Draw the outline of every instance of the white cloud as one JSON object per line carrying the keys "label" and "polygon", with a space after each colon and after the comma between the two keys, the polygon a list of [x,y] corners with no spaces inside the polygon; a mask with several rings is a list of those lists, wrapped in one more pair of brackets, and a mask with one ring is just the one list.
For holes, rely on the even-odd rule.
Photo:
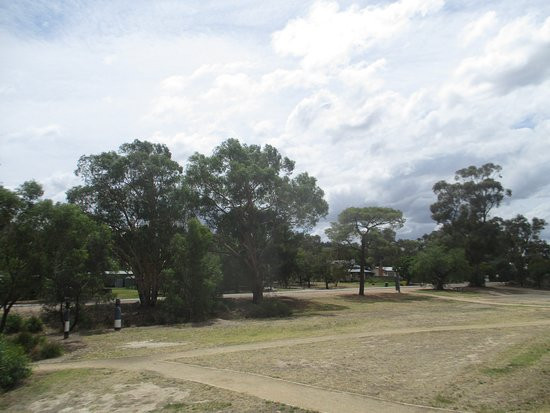
{"label": "white cloud", "polygon": [[359,8],[354,5],[345,10],[340,10],[338,3],[321,1],[314,4],[305,18],[297,18],[289,22],[284,29],[273,34],[272,41],[276,52],[283,56],[293,56],[301,58],[304,66],[308,68],[323,66],[345,65],[349,62],[353,54],[362,52],[374,43],[390,38],[406,28],[412,19],[417,16],[424,16],[429,13],[439,10],[443,4],[443,0],[402,0],[385,6]]}
{"label": "white cloud", "polygon": [[[402,209],[409,220],[403,234],[414,237],[434,228],[428,208],[433,199],[431,187],[438,179],[452,179],[455,169],[491,161],[502,165],[505,183],[516,195],[501,214],[530,213],[550,220],[548,199],[550,98],[546,56],[550,35],[550,5],[542,0],[532,0],[534,12],[529,14],[516,2],[506,0],[492,7],[465,5],[456,12],[451,1],[445,8],[442,1],[404,1],[371,3],[360,0],[350,3],[281,1],[271,5],[269,14],[262,6],[246,2],[223,5],[202,4],[193,11],[180,5],[159,10],[148,2],[88,5],[79,20],[81,27],[50,25],[50,32],[26,37],[10,27],[0,41],[6,58],[0,68],[0,110],[4,115],[0,121],[0,171],[3,183],[14,186],[32,177],[46,183],[48,196],[61,196],[63,188],[74,184],[72,172],[80,155],[114,149],[135,137],[165,143],[182,165],[194,151],[206,153],[231,136],[249,143],[272,144],[296,162],[298,171],[305,170],[317,177],[330,202],[330,220],[348,205],[384,205]],[[116,11],[134,7],[127,19],[118,20]],[[85,20],[86,9],[92,9],[90,22]]]}
{"label": "white cloud", "polygon": [[528,17],[522,17],[511,22],[502,27],[497,35],[486,44],[483,54],[465,59],[457,70],[457,76],[463,79],[467,87],[492,93],[505,94],[522,87],[541,84],[550,77],[550,17],[540,24]]}
{"label": "white cloud", "polygon": [[461,40],[463,46],[467,46],[484,35],[492,28],[496,25],[497,21],[496,12],[494,11],[489,11],[482,16],[476,20],[469,23],[462,31],[460,35]]}

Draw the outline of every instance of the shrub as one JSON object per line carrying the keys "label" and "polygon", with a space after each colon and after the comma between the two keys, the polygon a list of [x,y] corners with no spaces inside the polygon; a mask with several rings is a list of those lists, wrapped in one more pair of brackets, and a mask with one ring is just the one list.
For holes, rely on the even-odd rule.
{"label": "shrub", "polygon": [[13,343],[22,347],[26,354],[30,354],[33,350],[38,345],[45,340],[43,337],[34,335],[28,332],[21,332],[11,340]]}
{"label": "shrub", "polygon": [[42,332],[44,327],[42,320],[38,317],[34,316],[31,316],[31,317],[25,320],[24,326],[25,330],[31,333],[35,333]]}
{"label": "shrub", "polygon": [[44,341],[38,348],[39,351],[37,355],[38,357],[34,359],[36,360],[46,359],[58,357],[62,354],[62,348],[59,342],[52,341]]}
{"label": "shrub", "polygon": [[23,349],[19,346],[8,342],[0,336],[0,388],[7,390],[14,387],[22,380],[31,374],[31,370],[29,367],[29,358],[24,354]]}
{"label": "shrub", "polygon": [[5,333],[7,334],[11,334],[20,332],[23,328],[23,320],[21,316],[17,314],[9,314],[6,320],[5,329]]}
{"label": "shrub", "polygon": [[279,300],[265,299],[260,303],[252,307],[249,311],[247,317],[252,318],[261,318],[284,317],[288,317],[292,315],[292,311],[290,307],[285,303]]}

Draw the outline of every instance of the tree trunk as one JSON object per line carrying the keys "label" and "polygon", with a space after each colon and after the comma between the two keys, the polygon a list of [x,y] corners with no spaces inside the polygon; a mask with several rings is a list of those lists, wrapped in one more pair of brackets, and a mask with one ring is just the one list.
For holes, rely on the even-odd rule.
{"label": "tree trunk", "polygon": [[3,307],[3,312],[2,317],[0,323],[0,334],[4,331],[7,320],[7,318],[12,307],[16,301],[8,301],[3,304],[2,309]]}
{"label": "tree trunk", "polygon": [[255,282],[255,283],[253,287],[253,303],[255,304],[259,304],[263,299],[263,287],[262,283]]}
{"label": "tree trunk", "polygon": [[359,295],[364,297],[365,279],[365,275],[364,271],[365,271],[366,249],[366,244],[365,239],[363,236],[361,239],[361,247],[360,268],[360,278]]}
{"label": "tree trunk", "polygon": [[7,306],[3,306],[3,312],[2,317],[0,323],[0,333],[2,333],[4,331],[7,319],[7,317],[9,313],[9,307]]}

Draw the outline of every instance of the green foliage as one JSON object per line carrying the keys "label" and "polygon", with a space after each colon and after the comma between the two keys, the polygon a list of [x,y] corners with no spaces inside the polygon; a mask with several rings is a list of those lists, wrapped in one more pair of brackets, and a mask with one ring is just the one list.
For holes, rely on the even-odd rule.
{"label": "green foliage", "polygon": [[29,356],[32,360],[36,361],[60,356],[62,353],[62,346],[57,342],[47,340],[45,336],[31,333],[24,331],[11,338],[10,340],[13,344],[18,346],[23,349],[24,353]]}
{"label": "green foliage", "polygon": [[21,346],[26,354],[30,354],[35,347],[45,340],[45,338],[41,336],[35,335],[25,331],[26,332],[21,332],[11,339],[13,343]]}
{"label": "green foliage", "polygon": [[423,282],[430,283],[438,290],[442,290],[446,283],[464,281],[469,275],[470,269],[463,250],[457,248],[449,249],[440,244],[434,243],[428,245],[425,249],[419,252],[412,262],[411,271],[414,279]]}
{"label": "green foliage", "polygon": [[323,198],[323,192],[316,184],[316,180],[305,172],[293,178],[294,162],[281,156],[275,148],[269,145],[263,146],[241,144],[237,139],[229,139],[216,148],[212,156],[208,157],[197,153],[191,157],[187,171],[187,181],[191,188],[199,211],[209,227],[215,229],[220,243],[228,253],[239,259],[243,270],[247,275],[253,290],[253,301],[257,302],[262,300],[267,257],[276,241],[277,233],[283,228],[293,228],[304,229],[311,228],[329,209]]}
{"label": "green foliage", "polygon": [[265,299],[260,303],[255,305],[250,308],[246,316],[249,318],[277,318],[290,317],[292,314],[292,310],[287,304],[282,301],[274,299]]}
{"label": "green foliage", "polygon": [[464,249],[468,261],[474,270],[471,274],[470,283],[476,286],[484,285],[484,278],[479,269],[481,263],[488,260],[498,252],[498,243],[494,241],[499,238],[499,229],[498,220],[490,220],[490,213],[494,208],[498,207],[504,198],[511,195],[511,190],[503,188],[500,182],[496,180],[502,168],[498,165],[488,163],[479,167],[471,166],[457,171],[455,177],[455,183],[440,181],[433,185],[433,190],[437,197],[437,201],[430,206],[432,217],[438,224],[442,224],[442,232],[449,236],[448,247],[455,247]]}
{"label": "green foliage", "polygon": [[22,317],[18,314],[9,314],[7,317],[5,326],[4,331],[7,334],[11,334],[21,332],[24,326],[24,322]]}
{"label": "green foliage", "polygon": [[540,234],[546,225],[545,220],[534,217],[531,222],[525,217],[519,214],[515,217],[508,220],[503,220],[501,224],[502,228],[501,243],[503,247],[502,260],[504,268],[502,268],[507,276],[508,280],[514,281],[523,286],[532,279],[534,284],[540,288],[547,272],[544,268],[544,264],[550,257],[550,249],[547,243],[540,239]]}
{"label": "green foliage", "polygon": [[0,323],[0,333],[4,330],[8,315],[13,304],[22,298],[34,296],[40,290],[40,280],[38,276],[41,260],[41,248],[40,237],[42,231],[40,215],[36,213],[44,201],[36,201],[42,192],[41,188],[35,181],[24,183],[16,193],[0,186],[0,305],[3,311]]}
{"label": "green foliage", "polygon": [[37,354],[33,356],[33,360],[38,360],[54,358],[61,356],[63,352],[62,347],[60,343],[54,341],[50,341],[46,340],[39,345]]}
{"label": "green foliage", "polygon": [[19,382],[27,377],[31,374],[31,370],[29,366],[29,359],[24,353],[22,348],[14,344],[10,343],[1,336],[0,337],[0,388],[4,390],[8,390],[16,386]]}
{"label": "green foliage", "polygon": [[118,152],[104,152],[100,154],[80,157],[76,173],[84,179],[84,185],[73,188],[67,193],[69,201],[77,204],[99,221],[110,227],[114,237],[115,251],[120,262],[133,271],[142,304],[152,307],[156,304],[158,293],[162,286],[162,272],[167,269],[167,264],[170,260],[170,244],[174,235],[181,232],[181,228],[188,216],[186,191],[183,184],[181,166],[171,158],[171,153],[165,145],[136,140],[131,143],[123,144]]}
{"label": "green foliage", "polygon": [[64,302],[68,299],[73,307],[71,311],[74,318],[71,323],[72,329],[78,324],[81,308],[87,301],[99,299],[105,295],[104,284],[104,272],[111,267],[110,256],[111,241],[109,229],[95,221],[75,205],[67,204],[44,205],[43,216],[47,219],[44,228],[44,237],[48,237],[44,244],[44,263],[42,267],[42,272],[44,279],[44,286],[42,296],[46,304],[57,306]]}
{"label": "green foliage", "polygon": [[338,217],[338,222],[331,222],[331,227],[326,230],[326,234],[332,242],[339,243],[343,243],[355,247],[360,253],[360,264],[361,268],[360,279],[359,294],[364,296],[364,270],[366,266],[368,249],[372,247],[374,250],[379,252],[379,256],[387,253],[384,249],[388,250],[391,246],[391,240],[388,242],[388,236],[392,234],[394,239],[395,235],[394,230],[403,226],[405,220],[401,211],[390,208],[380,207],[366,207],[362,208],[350,207],[341,212]]}
{"label": "green foliage", "polygon": [[167,279],[166,298],[164,306],[176,319],[190,320],[203,318],[211,312],[215,299],[216,288],[221,279],[217,257],[209,253],[213,240],[212,233],[196,219],[190,219],[185,237],[178,234],[173,237],[171,244],[171,270],[164,273]]}
{"label": "green foliage", "polygon": [[32,333],[38,333],[43,331],[44,326],[42,321],[39,317],[35,316],[32,316],[24,320],[24,329],[29,332]]}

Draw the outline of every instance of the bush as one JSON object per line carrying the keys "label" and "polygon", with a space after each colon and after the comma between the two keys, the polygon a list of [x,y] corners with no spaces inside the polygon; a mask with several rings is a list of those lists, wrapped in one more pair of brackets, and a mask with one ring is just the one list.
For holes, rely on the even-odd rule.
{"label": "bush", "polygon": [[23,327],[23,320],[21,316],[17,314],[9,314],[6,320],[5,329],[5,333],[8,334],[18,333],[18,332],[22,331]]}
{"label": "bush", "polygon": [[247,317],[252,318],[261,318],[284,317],[288,317],[292,315],[292,311],[290,307],[285,303],[281,301],[277,300],[269,299],[265,299],[260,303],[252,307],[249,311]]}
{"label": "bush", "polygon": [[31,317],[25,320],[24,326],[25,330],[31,333],[38,333],[43,331],[44,326],[42,321],[39,317],[33,316],[31,316]]}
{"label": "bush", "polygon": [[12,337],[12,342],[17,345],[21,346],[26,354],[30,354],[33,350],[36,347],[45,340],[43,337],[34,335],[28,332],[21,332],[13,338]]}
{"label": "bush", "polygon": [[22,380],[31,374],[31,370],[29,367],[29,358],[24,354],[23,349],[19,346],[8,342],[0,336],[0,388],[7,390],[14,387]]}
{"label": "bush", "polygon": [[59,343],[46,340],[45,336],[35,335],[28,332],[21,332],[10,340],[15,345],[19,347],[34,361],[50,358],[59,357],[62,353],[62,349]]}
{"label": "bush", "polygon": [[33,354],[33,359],[38,360],[53,358],[61,356],[62,352],[62,348],[60,343],[52,341],[44,341],[38,348],[38,354],[36,355]]}

